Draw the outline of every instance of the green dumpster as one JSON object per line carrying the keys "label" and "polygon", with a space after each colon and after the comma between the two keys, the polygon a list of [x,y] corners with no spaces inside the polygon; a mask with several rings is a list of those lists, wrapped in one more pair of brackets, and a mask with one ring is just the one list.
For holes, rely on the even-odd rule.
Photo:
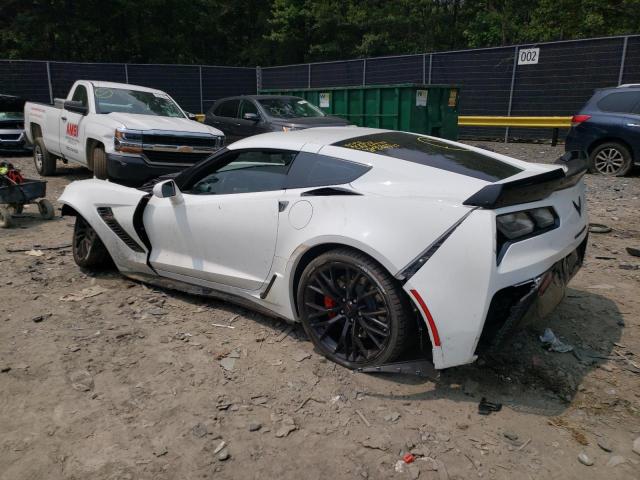
{"label": "green dumpster", "polygon": [[345,118],[359,126],[407,131],[456,140],[458,135],[458,113],[459,87],[450,85],[398,84],[394,85],[381,85],[303,89],[272,89],[260,90],[261,94],[291,95],[301,97],[322,109],[325,113]]}

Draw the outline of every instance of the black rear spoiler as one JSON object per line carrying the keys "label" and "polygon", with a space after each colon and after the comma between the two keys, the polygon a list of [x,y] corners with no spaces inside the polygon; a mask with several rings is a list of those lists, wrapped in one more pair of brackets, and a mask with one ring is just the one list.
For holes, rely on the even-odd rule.
{"label": "black rear spoiler", "polygon": [[571,187],[579,181],[587,170],[586,154],[580,150],[566,153],[554,163],[558,165],[563,165],[567,167],[566,173],[562,168],[529,177],[508,182],[487,185],[463,202],[464,205],[493,209],[542,200],[555,191]]}

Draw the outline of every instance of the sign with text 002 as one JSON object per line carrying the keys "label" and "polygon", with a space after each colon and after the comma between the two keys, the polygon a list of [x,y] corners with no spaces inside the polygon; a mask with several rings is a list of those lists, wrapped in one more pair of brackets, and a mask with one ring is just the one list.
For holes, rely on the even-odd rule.
{"label": "sign with text 002", "polygon": [[528,48],[526,49],[520,49],[518,52],[518,65],[522,65],[537,64],[539,59],[540,52],[540,48]]}

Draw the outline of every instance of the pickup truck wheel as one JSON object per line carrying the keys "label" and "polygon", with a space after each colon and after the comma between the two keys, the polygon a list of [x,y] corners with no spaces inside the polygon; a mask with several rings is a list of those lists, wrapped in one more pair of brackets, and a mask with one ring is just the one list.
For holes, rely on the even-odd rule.
{"label": "pickup truck wheel", "polygon": [[106,265],[109,259],[109,255],[104,245],[91,225],[82,217],[78,215],[75,223],[72,247],[73,256],[76,263],[80,267],[89,269],[102,267]]}
{"label": "pickup truck wheel", "polygon": [[33,154],[34,162],[37,172],[42,176],[50,176],[55,174],[56,170],[56,158],[49,153],[46,148],[42,138],[37,138],[34,143]]}
{"label": "pickup truck wheel", "polygon": [[103,147],[98,146],[93,149],[92,153],[93,169],[94,175],[99,179],[103,179],[103,180],[108,178],[108,173],[107,168],[106,155]]}

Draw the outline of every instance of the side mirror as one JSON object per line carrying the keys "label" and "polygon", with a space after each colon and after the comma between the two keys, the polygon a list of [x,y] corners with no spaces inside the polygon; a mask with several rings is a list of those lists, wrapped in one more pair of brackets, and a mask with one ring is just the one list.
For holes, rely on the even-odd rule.
{"label": "side mirror", "polygon": [[259,115],[255,113],[246,113],[243,115],[243,119],[251,121],[259,121],[260,119]]}
{"label": "side mirror", "polygon": [[81,101],[76,101],[66,100],[63,105],[64,109],[71,112],[78,113],[82,115],[87,115],[88,111],[88,107],[84,106]]}
{"label": "side mirror", "polygon": [[170,198],[174,201],[179,201],[182,199],[182,195],[176,184],[173,180],[165,180],[154,185],[152,192],[155,197],[160,198]]}
{"label": "side mirror", "polygon": [[190,120],[196,120],[196,118],[197,118],[195,114],[189,112],[185,112],[187,116]]}

